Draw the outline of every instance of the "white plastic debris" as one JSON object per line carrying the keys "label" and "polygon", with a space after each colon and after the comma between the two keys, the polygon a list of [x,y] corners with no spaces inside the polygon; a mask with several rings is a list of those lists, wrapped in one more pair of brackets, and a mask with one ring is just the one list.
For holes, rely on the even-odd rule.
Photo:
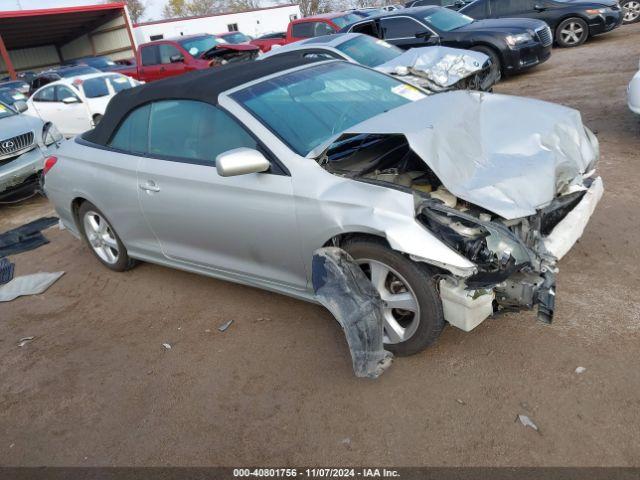
{"label": "white plastic debris", "polygon": [[532,428],[536,431],[540,431],[538,427],[528,416],[519,414],[518,419],[523,426]]}
{"label": "white plastic debris", "polygon": [[162,345],[165,349],[169,350],[173,347],[168,343],[163,343]]}
{"label": "white plastic debris", "polygon": [[24,276],[16,277],[9,282],[0,287],[0,302],[6,302],[11,301],[21,296],[39,294],[44,292],[65,273],[61,270],[60,272],[48,273],[43,272]]}
{"label": "white plastic debris", "polygon": [[34,340],[35,338],[34,336],[30,336],[28,337],[24,337],[20,339],[18,343],[18,347],[22,347],[27,344]]}
{"label": "white plastic debris", "polygon": [[581,366],[579,366],[575,369],[575,373],[577,374],[581,374],[585,372],[586,370],[586,368]]}
{"label": "white plastic debris", "polygon": [[233,322],[233,320],[230,320],[217,328],[221,332],[225,332],[230,326]]}

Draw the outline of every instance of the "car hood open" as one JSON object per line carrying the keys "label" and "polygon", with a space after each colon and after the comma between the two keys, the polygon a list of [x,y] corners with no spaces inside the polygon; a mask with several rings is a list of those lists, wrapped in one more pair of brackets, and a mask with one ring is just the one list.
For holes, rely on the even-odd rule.
{"label": "car hood open", "polygon": [[489,57],[483,53],[469,50],[464,50],[439,46],[410,49],[392,60],[376,67],[377,70],[390,74],[397,73],[397,68],[408,68],[410,73],[416,70],[423,73],[428,80],[443,88],[450,87],[461,80],[482,70]]}
{"label": "car hood open", "polygon": [[371,118],[342,132],[340,136],[352,134],[404,134],[411,148],[433,171],[448,190],[458,197],[508,219],[533,215],[537,209],[549,204],[566,186],[583,183],[583,174],[595,164],[599,154],[597,138],[583,126],[580,113],[573,109],[542,101],[513,96],[464,91],[454,91],[435,95],[410,103]]}

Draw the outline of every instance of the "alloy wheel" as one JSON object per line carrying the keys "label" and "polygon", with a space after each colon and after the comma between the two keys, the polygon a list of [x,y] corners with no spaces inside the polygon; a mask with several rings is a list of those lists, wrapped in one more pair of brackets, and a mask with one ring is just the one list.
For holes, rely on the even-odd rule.
{"label": "alloy wheel", "polygon": [[120,253],[117,241],[111,227],[102,215],[94,211],[88,211],[85,215],[83,221],[85,234],[89,243],[97,255],[104,261],[109,264],[116,264],[119,258]]}
{"label": "alloy wheel", "polygon": [[628,23],[635,22],[640,16],[640,1],[630,1],[623,5],[624,22]]}
{"label": "alloy wheel", "polygon": [[406,280],[396,271],[387,265],[378,261],[369,259],[358,259],[356,261],[370,280],[384,302],[384,335],[383,340],[385,344],[395,344],[405,342],[414,335],[418,327],[420,319],[420,308],[415,294]]}
{"label": "alloy wheel", "polygon": [[580,43],[582,38],[585,33],[583,26],[576,22],[569,22],[561,31],[561,36],[564,43],[568,45],[572,45]]}

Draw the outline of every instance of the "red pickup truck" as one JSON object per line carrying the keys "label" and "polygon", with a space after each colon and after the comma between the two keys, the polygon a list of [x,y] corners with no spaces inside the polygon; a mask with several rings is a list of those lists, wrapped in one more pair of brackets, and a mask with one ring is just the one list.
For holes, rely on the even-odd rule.
{"label": "red pickup truck", "polygon": [[285,43],[291,43],[303,39],[337,33],[342,28],[363,19],[363,17],[352,13],[340,12],[334,12],[297,19],[290,22],[288,26]]}
{"label": "red pickup truck", "polygon": [[136,52],[136,65],[131,67],[118,69],[118,72],[132,77],[140,81],[148,82],[185,73],[189,71],[204,69],[221,65],[232,62],[251,60],[258,56],[259,48],[253,45],[245,44],[231,44],[213,35],[205,34],[199,34],[162,40],[141,44]]}

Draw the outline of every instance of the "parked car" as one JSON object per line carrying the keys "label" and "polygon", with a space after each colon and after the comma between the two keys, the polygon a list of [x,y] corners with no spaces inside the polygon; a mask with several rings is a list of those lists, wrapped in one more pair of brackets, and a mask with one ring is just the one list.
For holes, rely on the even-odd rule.
{"label": "parked car", "polygon": [[39,178],[43,168],[45,157],[49,154],[48,147],[62,138],[55,128],[39,119],[22,114],[28,108],[24,102],[18,101],[11,107],[0,101],[0,202],[13,202],[32,195],[39,187]]}
{"label": "parked car", "polygon": [[628,105],[630,110],[636,114],[640,115],[640,69],[634,76],[631,81],[628,87],[627,92]]}
{"label": "parked car", "polygon": [[456,48],[475,50],[485,54],[491,58],[494,74],[500,72],[505,75],[526,70],[547,61],[551,54],[552,36],[549,28],[543,21],[528,19],[499,19],[476,21],[467,16],[443,7],[416,7],[383,14],[354,23],[342,29],[342,32],[364,33],[382,39],[403,49],[422,47],[432,45],[441,45]]}
{"label": "parked car", "polygon": [[622,10],[623,14],[623,24],[629,24],[638,22],[640,19],[640,0],[622,0],[619,4]]}
{"label": "parked car", "polygon": [[5,105],[13,107],[18,102],[26,102],[28,98],[24,94],[17,90],[11,88],[5,87],[0,83],[0,101]]}
{"label": "parked car", "polygon": [[285,43],[291,43],[303,39],[336,33],[342,28],[347,25],[362,19],[362,17],[353,13],[337,12],[332,13],[320,14],[293,20],[288,24],[286,39]]}
{"label": "parked car", "polygon": [[29,113],[45,121],[52,122],[65,137],[70,137],[76,135],[92,128],[99,123],[112,97],[122,91],[136,86],[140,83],[127,76],[115,72],[109,73],[102,72],[95,74],[83,75],[72,78],[66,78],[49,84],[36,91],[28,100]]}
{"label": "parked car", "polygon": [[468,89],[490,91],[499,79],[499,72],[493,77],[490,57],[480,52],[437,46],[412,49],[405,51],[382,40],[377,40],[370,36],[355,33],[329,35],[300,41],[275,49],[261,57],[262,60],[278,56],[297,56],[301,61],[308,58],[316,58],[339,59],[364,65],[385,73],[401,76],[403,80],[435,93],[458,89]]}
{"label": "parked car", "polygon": [[253,45],[257,46],[263,52],[267,52],[271,50],[273,46],[277,45],[280,46],[286,44],[286,32],[275,32],[273,33],[265,34],[249,42]]}
{"label": "parked car", "polygon": [[474,0],[411,0],[405,3],[405,8],[419,7],[424,6],[439,6],[449,8],[454,10],[458,10],[463,7],[472,2]]}
{"label": "parked car", "polygon": [[[317,303],[324,274],[315,268],[313,258],[328,249],[341,248],[352,257],[347,266],[359,265],[384,301],[378,311],[384,319],[384,347],[398,354],[414,354],[436,341],[446,322],[469,331],[497,309],[537,308],[540,320],[552,321],[557,263],[580,237],[603,192],[602,181],[595,173],[599,144],[574,109],[537,100],[478,92],[458,91],[429,96],[416,87],[366,67],[342,61],[317,61],[275,57],[246,66],[232,66],[144,85],[117,95],[97,128],[65,144],[49,159],[44,188],[65,227],[85,240],[98,260],[109,269],[124,272],[140,259],[270,290]],[[346,318],[338,318],[347,331]]]}
{"label": "parked car", "polygon": [[132,77],[143,82],[149,82],[173,76],[181,75],[190,71],[205,69],[232,62],[251,60],[257,57],[259,50],[257,46],[244,44],[231,44],[213,35],[207,34],[199,34],[195,35],[188,35],[151,42],[139,45],[136,54],[136,66],[120,68],[118,72]]}
{"label": "parked car", "polygon": [[31,96],[37,90],[45,85],[61,79],[66,78],[95,73],[100,73],[100,71],[92,67],[81,65],[77,66],[69,66],[52,69],[42,72],[35,76],[31,82],[28,96]]}
{"label": "parked car", "polygon": [[216,34],[215,36],[220,39],[227,43],[232,44],[249,44],[253,39],[241,32],[234,31],[232,32],[228,32]]}
{"label": "parked car", "polygon": [[29,91],[29,83],[22,80],[11,80],[0,82],[0,88],[13,90],[23,94],[23,95],[27,95]]}
{"label": "parked car", "polygon": [[527,18],[541,20],[548,24],[554,34],[556,44],[561,47],[573,47],[581,45],[590,37],[611,31],[621,25],[623,16],[617,0],[588,0],[572,1],[550,0],[477,0],[458,11],[477,20],[507,18]]}
{"label": "parked car", "polygon": [[65,61],[62,65],[69,66],[86,65],[94,68],[100,71],[106,72],[116,70],[121,67],[117,63],[107,56],[94,56],[92,57],[83,57]]}

